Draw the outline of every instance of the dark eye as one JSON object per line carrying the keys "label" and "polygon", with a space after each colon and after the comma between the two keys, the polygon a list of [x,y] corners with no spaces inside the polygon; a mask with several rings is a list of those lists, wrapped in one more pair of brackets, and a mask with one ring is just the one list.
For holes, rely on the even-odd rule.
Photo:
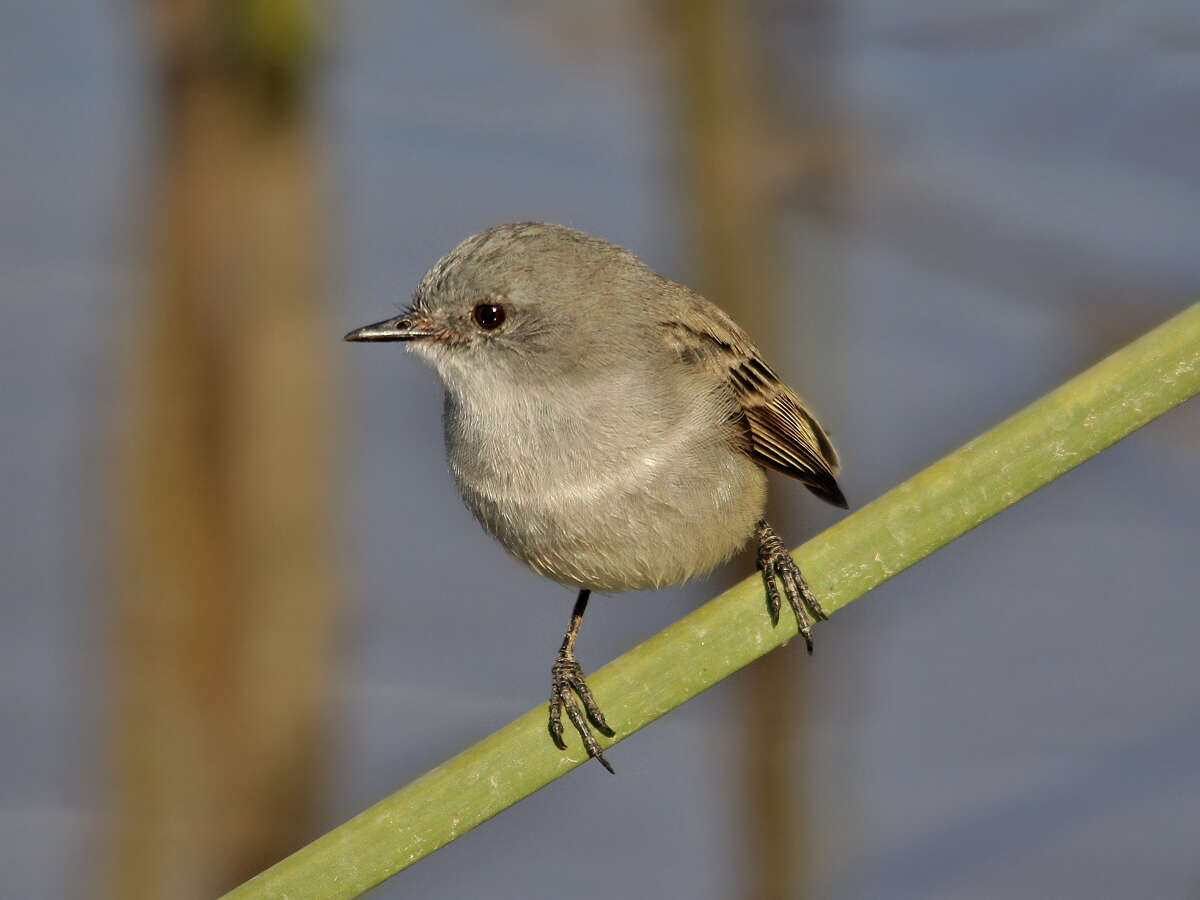
{"label": "dark eye", "polygon": [[473,320],[478,327],[485,330],[492,330],[499,327],[505,321],[506,315],[504,307],[498,304],[484,303],[475,306],[472,313]]}

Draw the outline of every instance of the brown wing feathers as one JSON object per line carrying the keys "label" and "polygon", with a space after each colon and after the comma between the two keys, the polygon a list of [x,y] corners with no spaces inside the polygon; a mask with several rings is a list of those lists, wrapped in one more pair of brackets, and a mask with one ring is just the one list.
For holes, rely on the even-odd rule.
{"label": "brown wing feathers", "polygon": [[[723,328],[698,328],[671,322],[667,327],[671,342],[688,362],[698,362],[719,370],[726,379],[738,402],[738,415],[746,433],[745,452],[760,463],[802,481],[809,490],[832,504],[846,509],[847,503],[837,483],[838,457],[829,439],[817,421],[804,408],[801,401],[758,356],[751,344],[736,331],[722,336]],[[717,326],[726,324],[718,321],[710,324]]]}

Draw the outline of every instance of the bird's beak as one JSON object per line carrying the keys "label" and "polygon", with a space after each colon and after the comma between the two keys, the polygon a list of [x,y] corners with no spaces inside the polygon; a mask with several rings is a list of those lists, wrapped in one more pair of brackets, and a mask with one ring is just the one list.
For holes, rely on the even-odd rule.
{"label": "bird's beak", "polygon": [[358,342],[383,341],[408,341],[432,338],[440,334],[440,330],[429,323],[422,321],[410,313],[399,316],[355,329],[344,336],[344,340]]}

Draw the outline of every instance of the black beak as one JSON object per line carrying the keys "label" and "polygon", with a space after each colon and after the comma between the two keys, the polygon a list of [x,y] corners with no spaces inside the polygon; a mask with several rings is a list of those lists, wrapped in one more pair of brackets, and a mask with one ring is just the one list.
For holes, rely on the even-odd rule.
{"label": "black beak", "polygon": [[358,342],[383,341],[407,341],[425,339],[434,337],[440,332],[428,324],[420,321],[411,315],[403,315],[358,328],[346,334],[343,340]]}

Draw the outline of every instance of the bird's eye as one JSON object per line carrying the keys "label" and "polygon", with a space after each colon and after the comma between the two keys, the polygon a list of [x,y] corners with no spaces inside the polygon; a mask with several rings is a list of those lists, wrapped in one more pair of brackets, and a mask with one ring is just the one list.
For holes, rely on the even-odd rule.
{"label": "bird's eye", "polygon": [[478,327],[485,330],[493,330],[499,327],[505,321],[506,315],[504,307],[498,304],[490,303],[483,303],[475,306],[472,313],[473,320]]}

